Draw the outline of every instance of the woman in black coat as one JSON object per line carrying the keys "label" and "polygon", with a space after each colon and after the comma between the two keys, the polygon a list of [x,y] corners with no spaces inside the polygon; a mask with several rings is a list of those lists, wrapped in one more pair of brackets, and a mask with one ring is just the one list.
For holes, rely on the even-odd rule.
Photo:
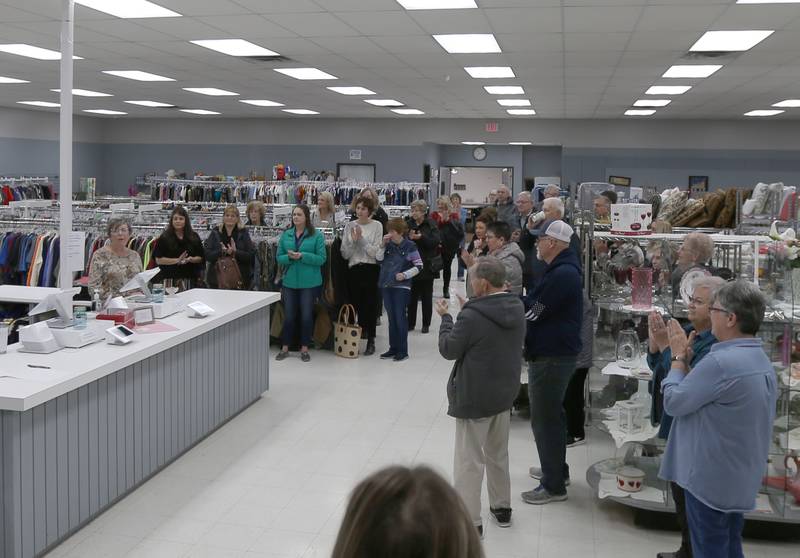
{"label": "woman in black coat", "polygon": [[153,256],[161,271],[154,281],[155,283],[162,282],[166,279],[172,279],[183,290],[194,288],[200,278],[202,279],[203,271],[204,253],[202,241],[197,233],[192,230],[191,221],[187,211],[183,206],[178,206],[171,212],[169,224],[157,240]]}
{"label": "woman in black coat", "polygon": [[240,271],[242,282],[241,289],[245,290],[249,289],[255,252],[255,248],[246,228],[241,226],[240,215],[237,205],[228,205],[225,209],[223,215],[223,223],[217,228],[213,229],[205,242],[205,253],[208,264],[207,275],[207,283],[210,288],[218,288],[216,265],[222,256],[231,256],[235,258]]}
{"label": "woman in black coat", "polygon": [[438,227],[434,221],[427,216],[427,204],[421,200],[415,200],[411,205],[411,214],[407,221],[409,229],[408,238],[416,243],[423,262],[423,270],[412,279],[411,296],[408,307],[408,327],[410,331],[415,330],[418,301],[422,300],[422,333],[428,333],[431,323],[433,307],[433,284],[435,279],[439,277],[439,272],[442,267],[441,246],[440,248],[441,239]]}

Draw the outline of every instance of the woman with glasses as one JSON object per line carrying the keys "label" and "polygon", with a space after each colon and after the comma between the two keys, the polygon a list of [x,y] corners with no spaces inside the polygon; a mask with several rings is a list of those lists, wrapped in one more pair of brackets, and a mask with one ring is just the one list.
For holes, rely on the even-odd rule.
{"label": "woman with glasses", "polygon": [[126,220],[119,218],[110,218],[107,225],[107,234],[109,239],[106,245],[95,252],[92,258],[89,273],[89,286],[90,294],[98,293],[102,301],[120,294],[119,289],[138,273],[142,271],[142,260],[138,253],[127,247],[131,234],[130,224]]}
{"label": "woman with glasses", "polygon": [[[660,424],[658,436],[664,439],[668,438],[673,419],[665,412],[661,385],[672,367],[672,355],[667,326],[659,313],[653,311],[648,318],[649,336],[647,362],[653,373],[653,380],[649,383],[652,397],[650,417],[652,424]],[[724,280],[718,277],[706,276],[695,280],[692,285],[692,293],[689,299],[688,314],[690,324],[684,327],[686,334],[695,333],[692,348],[692,357],[689,365],[693,366],[703,358],[717,341],[711,331],[711,307],[717,290],[725,284]],[[683,489],[677,483],[671,483],[671,489],[676,505],[676,511],[682,534],[681,548],[673,555],[679,558],[687,558],[692,556],[689,530],[685,510]]]}

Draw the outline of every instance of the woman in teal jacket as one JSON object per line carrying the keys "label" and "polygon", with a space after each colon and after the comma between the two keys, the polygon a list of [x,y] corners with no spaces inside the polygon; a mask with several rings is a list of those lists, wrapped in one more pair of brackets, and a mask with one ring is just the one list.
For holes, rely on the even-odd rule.
{"label": "woman in teal jacket", "polygon": [[283,233],[279,241],[277,262],[285,268],[282,284],[282,298],[285,314],[282,335],[282,349],[275,359],[282,360],[288,356],[290,343],[295,337],[298,324],[298,313],[301,330],[301,361],[306,362],[310,361],[309,349],[313,327],[313,308],[322,284],[321,268],[327,259],[324,239],[322,233],[316,231],[311,221],[308,205],[296,205],[292,212],[292,226]]}

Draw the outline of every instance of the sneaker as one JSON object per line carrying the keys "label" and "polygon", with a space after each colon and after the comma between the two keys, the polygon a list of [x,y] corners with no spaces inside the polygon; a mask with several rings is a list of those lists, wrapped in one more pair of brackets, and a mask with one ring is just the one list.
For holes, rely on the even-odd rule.
{"label": "sneaker", "polygon": [[575,437],[567,436],[566,447],[569,448],[578,446],[586,444],[585,437]]}
{"label": "sneaker", "polygon": [[567,493],[556,495],[550,493],[541,485],[533,490],[521,493],[522,500],[526,503],[534,505],[541,505],[553,502],[558,502],[567,500]]}
{"label": "sneaker", "polygon": [[301,358],[302,362],[308,362],[311,360],[310,355],[308,352],[304,351],[302,352],[301,353]]}
{"label": "sneaker", "polygon": [[374,354],[375,352],[375,345],[374,341],[368,341],[364,352],[364,356],[370,356]]}
{"label": "sneaker", "polygon": [[423,326],[420,331],[422,334],[426,334],[429,333],[429,326]]}
{"label": "sneaker", "polygon": [[494,519],[498,526],[502,528],[506,528],[511,526],[511,520],[512,508],[490,508],[490,516]]}
{"label": "sneaker", "polygon": [[444,291],[443,294],[443,298],[446,299],[450,299],[450,296],[449,291]]}
{"label": "sneaker", "polygon": [[384,353],[381,354],[379,358],[382,359],[389,359],[395,357],[396,353],[393,351],[389,350]]}
{"label": "sneaker", "polygon": [[464,282],[465,280],[466,279],[462,276],[458,277],[457,276],[457,280],[460,282]]}
{"label": "sneaker", "polygon": [[276,361],[281,361],[285,359],[289,356],[289,352],[287,351],[280,351],[276,356]]}
{"label": "sneaker", "polygon": [[409,355],[407,354],[403,355],[396,355],[393,357],[393,361],[398,362],[404,361],[408,359],[409,359]]}
{"label": "sneaker", "polygon": [[482,525],[477,525],[476,528],[480,539],[483,540],[484,536],[483,527]]}
{"label": "sneaker", "polygon": [[[541,480],[542,476],[542,469],[538,467],[529,467],[529,476],[537,480]],[[570,478],[566,476],[565,481],[565,486],[570,486]]]}

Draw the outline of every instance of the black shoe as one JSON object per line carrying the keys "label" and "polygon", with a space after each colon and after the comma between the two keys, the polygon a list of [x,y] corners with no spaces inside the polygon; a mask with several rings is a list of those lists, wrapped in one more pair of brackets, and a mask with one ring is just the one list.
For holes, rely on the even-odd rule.
{"label": "black shoe", "polygon": [[304,362],[308,362],[311,360],[310,355],[307,351],[303,351],[302,353],[301,351],[301,361]]}
{"label": "black shoe", "polygon": [[493,518],[499,527],[506,528],[511,526],[511,522],[512,508],[490,508],[490,514]]}
{"label": "black shoe", "polygon": [[400,362],[408,359],[409,358],[409,354],[401,355],[398,354],[393,357],[393,361],[398,362]]}
{"label": "black shoe", "polygon": [[425,334],[429,333],[429,326],[423,326],[420,331],[421,331],[421,333]]}
{"label": "black shoe", "polygon": [[389,359],[395,357],[396,353],[390,350],[380,355],[379,359]]}
{"label": "black shoe", "polygon": [[408,332],[413,332],[415,330],[415,326],[409,326],[408,328]]}
{"label": "black shoe", "polygon": [[484,535],[483,532],[483,526],[481,525],[477,525],[476,528],[480,539],[483,540]]}
{"label": "black shoe", "polygon": [[450,299],[450,296],[449,291],[445,290],[444,292],[443,290],[443,298],[446,299]]}
{"label": "black shoe", "polygon": [[381,319],[379,316],[376,321],[376,326],[381,326],[382,324]]}
{"label": "black shoe", "polygon": [[276,356],[276,361],[281,361],[285,359],[289,356],[289,352],[287,351],[280,351]]}
{"label": "black shoe", "polygon": [[672,552],[663,552],[657,554],[657,558],[692,558],[692,554],[683,547],[681,547],[678,551]]}
{"label": "black shoe", "polygon": [[569,448],[574,447],[586,444],[585,437],[576,437],[568,436],[566,440],[566,447]]}
{"label": "black shoe", "polygon": [[365,350],[363,354],[366,356],[370,356],[374,354],[375,352],[375,345],[374,340],[370,340],[367,344]]}

